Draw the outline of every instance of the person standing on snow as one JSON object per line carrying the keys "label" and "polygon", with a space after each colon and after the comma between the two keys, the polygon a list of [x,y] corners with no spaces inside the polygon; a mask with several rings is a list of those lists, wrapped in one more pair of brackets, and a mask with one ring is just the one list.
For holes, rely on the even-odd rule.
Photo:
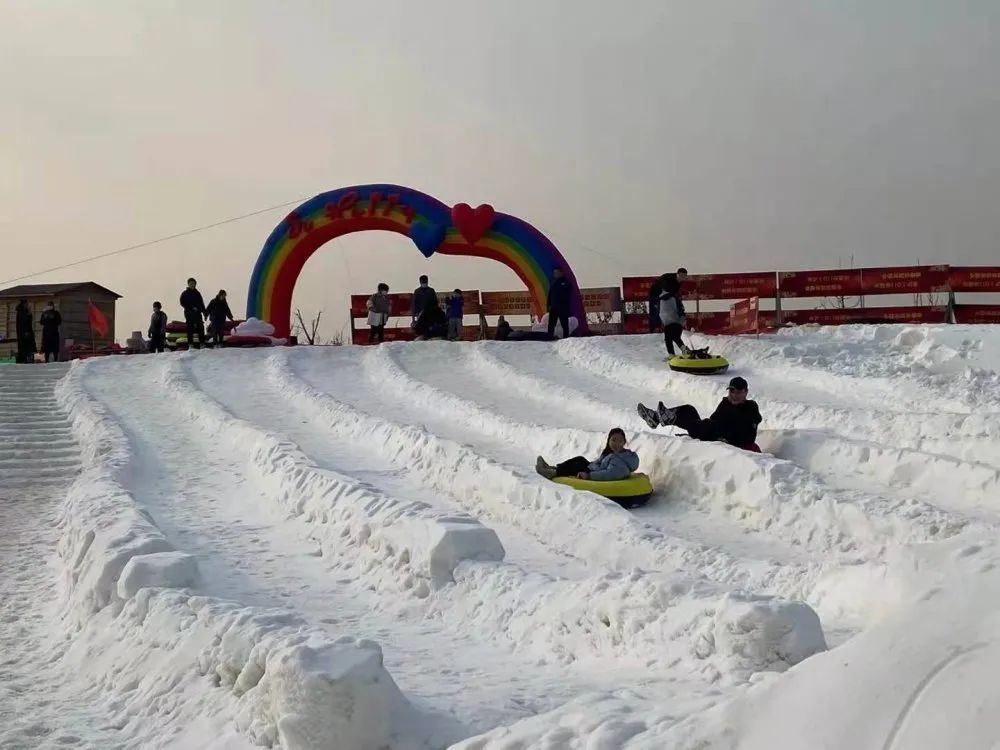
{"label": "person standing on snow", "polygon": [[226,320],[235,320],[228,305],[227,298],[225,290],[220,290],[216,296],[210,302],[206,310],[206,316],[210,321],[213,334],[212,339],[215,346],[221,346],[224,340]]}
{"label": "person standing on snow", "polygon": [[32,362],[37,349],[33,325],[33,317],[31,309],[26,299],[21,299],[16,307],[16,330],[17,352],[16,359],[17,363],[27,364]]}
{"label": "person standing on snow", "polygon": [[62,347],[62,339],[59,335],[59,328],[62,324],[62,317],[59,313],[54,302],[48,302],[37,321],[42,324],[42,351],[45,355],[45,362],[59,362],[59,351]]}
{"label": "person standing on snow", "polygon": [[762,419],[757,402],[748,399],[748,383],[743,377],[733,377],[728,385],[726,397],[722,399],[713,414],[707,419],[702,419],[695,407],[689,404],[668,408],[661,401],[656,411],[640,403],[637,407],[638,413],[651,428],[674,425],[685,431],[696,440],[725,442],[748,451],[761,452],[756,443],[757,429]]}
{"label": "person standing on snow", "polygon": [[[196,287],[198,282],[193,278],[188,278],[187,287],[180,296],[180,304],[184,312],[188,347],[198,349],[205,344],[205,337],[204,318],[208,316],[202,296]],[[195,343],[196,333],[199,341]]]}
{"label": "person standing on snow", "polygon": [[149,349],[150,353],[164,353],[166,341],[167,316],[162,310],[162,304],[158,301],[154,301],[148,334],[150,340]]}
{"label": "person standing on snow", "polygon": [[572,294],[572,289],[561,268],[557,267],[553,270],[553,277],[549,288],[547,301],[548,323],[547,332],[550,339],[554,338],[556,322],[561,323],[564,339],[570,336],[569,320]]}
{"label": "person standing on snow", "polygon": [[[659,314],[660,300],[665,291],[674,294],[680,300],[680,286],[687,278],[687,270],[681,266],[676,273],[664,273],[655,280],[651,286],[648,295],[649,323],[649,332],[653,333],[659,331],[662,324]],[[683,315],[683,305],[681,301],[681,314]]]}
{"label": "person standing on snow", "polygon": [[429,286],[429,281],[426,275],[419,276],[419,284],[418,288],[414,290],[412,304],[412,322],[415,324],[419,319],[424,311],[431,306],[432,301],[434,306],[439,306],[439,301],[435,290]]}
{"label": "person standing on snow", "polygon": [[455,289],[452,295],[449,296],[446,301],[447,306],[448,328],[447,336],[449,340],[456,341],[461,339],[462,328],[464,316],[464,298],[461,289]]}
{"label": "person standing on snow", "polygon": [[659,316],[663,325],[664,341],[669,356],[675,356],[674,344],[678,345],[682,354],[688,354],[688,348],[684,343],[681,336],[682,332],[686,326],[686,317],[680,291],[681,285],[687,278],[686,268],[678,268],[677,275],[666,274],[660,279],[664,279],[659,296]]}
{"label": "person standing on snow", "polygon": [[385,326],[390,316],[391,308],[391,301],[389,295],[389,287],[385,282],[377,284],[377,291],[366,301],[367,319],[369,329],[368,344],[376,343],[376,337],[379,343],[383,342]]}

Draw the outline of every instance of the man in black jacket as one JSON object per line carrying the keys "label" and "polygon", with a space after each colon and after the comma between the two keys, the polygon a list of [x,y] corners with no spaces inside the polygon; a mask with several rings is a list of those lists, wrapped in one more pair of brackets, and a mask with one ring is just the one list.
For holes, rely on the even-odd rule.
{"label": "man in black jacket", "polygon": [[553,277],[549,289],[547,302],[548,322],[548,338],[554,338],[556,320],[561,324],[563,332],[563,338],[568,338],[570,334],[569,323],[569,317],[571,308],[572,288],[568,281],[564,276],[562,269],[557,267],[553,272]]}
{"label": "man in black jacket", "polygon": [[757,402],[748,399],[748,383],[743,377],[735,377],[730,381],[726,396],[708,419],[702,419],[694,406],[687,404],[671,408],[666,408],[661,401],[655,411],[639,403],[638,412],[650,427],[674,425],[687,432],[693,438],[704,441],[721,441],[749,451],[760,452],[760,448],[756,445],[757,428],[762,419]]}
{"label": "man in black jacket", "polygon": [[681,292],[681,285],[687,278],[687,269],[683,267],[677,269],[677,273],[666,273],[657,278],[650,287],[648,298],[649,314],[649,333],[659,332],[662,322],[659,312],[660,300],[666,296],[676,297],[679,310],[679,314],[682,318],[685,314]]}
{"label": "man in black jacket", "polygon": [[440,306],[435,289],[429,286],[429,279],[425,274],[419,277],[419,286],[414,290],[412,300],[412,321],[415,326],[424,310],[430,307],[432,302],[434,306]]}
{"label": "man in black jacket", "polygon": [[[201,293],[196,289],[197,281],[190,277],[187,281],[187,287],[180,296],[180,304],[184,312],[187,336],[188,348],[200,349],[205,343],[205,336],[204,319],[207,314],[205,305]],[[195,333],[198,337],[199,342],[195,343]]]}

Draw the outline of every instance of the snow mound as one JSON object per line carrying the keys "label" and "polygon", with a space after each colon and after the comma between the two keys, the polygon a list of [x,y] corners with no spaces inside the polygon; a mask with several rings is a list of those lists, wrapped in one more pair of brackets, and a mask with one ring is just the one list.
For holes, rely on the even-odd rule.
{"label": "snow mound", "polygon": [[713,682],[739,683],[760,671],[782,671],[827,648],[819,617],[807,604],[728,590],[710,583],[678,575],[668,576],[634,571],[593,576],[577,582],[554,581],[536,572],[525,580],[491,566],[465,565],[456,572],[457,581],[482,594],[465,602],[451,602],[448,614],[477,630],[492,628],[504,631],[515,649],[529,649],[541,658],[571,664],[587,653],[641,659],[651,668],[655,666],[689,672]]}
{"label": "snow mound", "polygon": [[150,587],[163,588],[183,588],[193,586],[198,579],[198,568],[196,559],[192,556],[181,552],[172,551],[138,555],[131,557],[120,574],[117,585],[117,594],[122,600],[132,598],[141,589]]}
{"label": "snow mound", "polygon": [[371,642],[344,639],[320,645],[288,643],[269,649],[262,645],[255,646],[236,683],[244,690],[253,679],[260,675],[247,710],[250,734],[255,740],[269,745],[277,742],[288,750],[311,750],[328,747],[334,739],[340,746],[362,750],[378,750],[423,744],[415,737],[400,736],[399,721],[407,719],[410,709],[383,666],[381,649]]}
{"label": "snow mound", "polygon": [[232,331],[232,335],[240,336],[269,338],[274,345],[281,345],[287,342],[287,338],[282,338],[274,337],[275,327],[271,324],[253,317],[250,318],[236,326]]}

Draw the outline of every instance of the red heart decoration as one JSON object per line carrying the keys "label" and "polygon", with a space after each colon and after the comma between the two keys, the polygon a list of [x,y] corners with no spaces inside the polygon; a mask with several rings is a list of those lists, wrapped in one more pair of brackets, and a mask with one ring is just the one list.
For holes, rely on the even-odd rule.
{"label": "red heart decoration", "polygon": [[465,203],[459,203],[452,208],[452,221],[464,239],[470,244],[475,244],[483,237],[492,225],[495,219],[495,211],[493,207],[487,204],[480,205],[475,210]]}

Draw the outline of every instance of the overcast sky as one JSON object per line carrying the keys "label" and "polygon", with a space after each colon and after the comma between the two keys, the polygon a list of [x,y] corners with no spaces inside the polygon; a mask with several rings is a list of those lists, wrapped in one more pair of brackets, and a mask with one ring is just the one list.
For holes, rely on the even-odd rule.
{"label": "overcast sky", "polygon": [[[999,263],[1000,254],[1000,4],[994,0],[816,0],[494,0],[261,1],[253,0],[0,0],[0,281],[344,185],[389,181],[423,190],[448,203],[487,203],[534,223],[558,245],[584,285],[614,284],[623,274],[659,273],[682,264],[697,272],[837,267],[853,254],[856,266],[921,262]],[[160,298],[173,318],[185,277],[196,275],[205,293],[227,288],[235,312],[243,313],[250,270],[268,233],[286,209],[156,246],[27,281],[94,280],[119,292],[118,337],[146,326],[151,301]],[[343,324],[349,292],[370,291],[379,279],[408,292],[421,271],[439,288],[518,289],[516,276],[490,261],[440,257],[425,261],[405,237],[368,233],[330,242],[311,258],[296,289],[295,303],[307,311],[325,309],[333,330]]]}

